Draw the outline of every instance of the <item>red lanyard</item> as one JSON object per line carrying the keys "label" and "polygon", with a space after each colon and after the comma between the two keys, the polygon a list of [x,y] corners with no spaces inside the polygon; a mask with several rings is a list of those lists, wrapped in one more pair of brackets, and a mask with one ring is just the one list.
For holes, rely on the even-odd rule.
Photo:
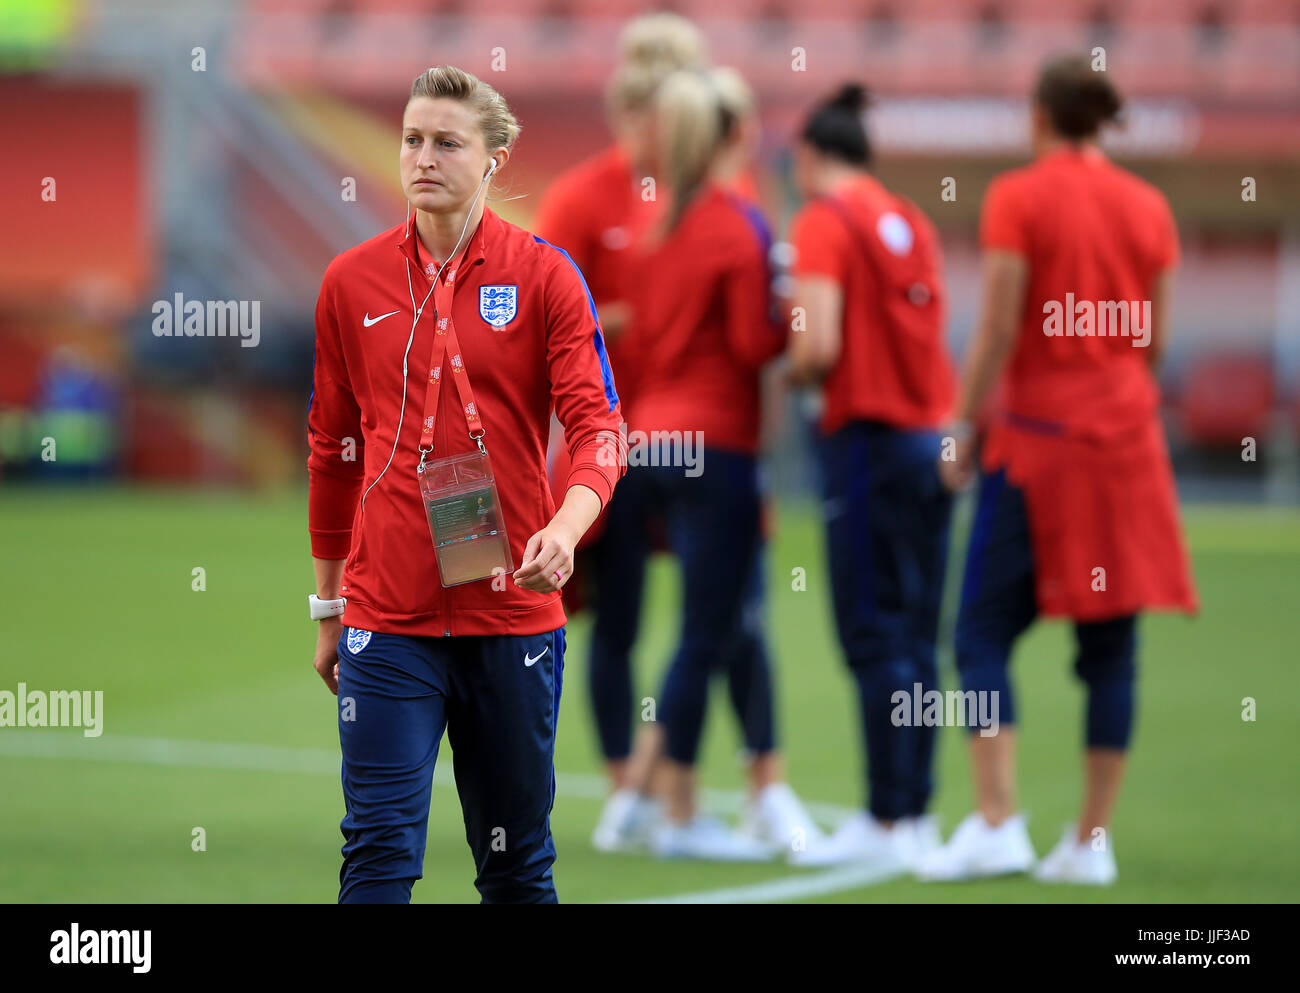
{"label": "red lanyard", "polygon": [[444,278],[434,285],[434,300],[435,338],[430,363],[420,446],[422,455],[432,452],[435,420],[441,388],[444,359],[449,355],[453,378],[465,417],[470,437],[477,442],[480,451],[487,454],[482,439],[485,433],[465,367],[452,316],[452,306],[455,280],[468,252],[468,244],[459,258],[449,264]]}

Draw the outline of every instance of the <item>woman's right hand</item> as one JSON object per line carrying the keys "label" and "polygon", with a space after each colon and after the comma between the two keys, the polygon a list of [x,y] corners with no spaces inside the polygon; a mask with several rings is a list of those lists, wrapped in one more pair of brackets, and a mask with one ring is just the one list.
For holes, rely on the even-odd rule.
{"label": "woman's right hand", "polygon": [[941,454],[937,463],[939,478],[946,489],[954,494],[965,490],[972,482],[975,472],[972,458],[963,452],[957,452],[951,460],[944,458]]}
{"label": "woman's right hand", "polygon": [[338,688],[338,642],[342,633],[342,623],[340,617],[330,617],[318,621],[318,635],[313,666],[333,694],[337,696]]}

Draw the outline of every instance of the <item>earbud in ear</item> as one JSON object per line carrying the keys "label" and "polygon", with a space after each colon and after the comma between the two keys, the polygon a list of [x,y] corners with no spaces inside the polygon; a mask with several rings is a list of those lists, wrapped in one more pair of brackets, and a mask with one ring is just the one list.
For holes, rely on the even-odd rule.
{"label": "earbud in ear", "polygon": [[485,178],[490,177],[495,171],[497,164],[495,160],[491,160],[488,168],[485,174]]}

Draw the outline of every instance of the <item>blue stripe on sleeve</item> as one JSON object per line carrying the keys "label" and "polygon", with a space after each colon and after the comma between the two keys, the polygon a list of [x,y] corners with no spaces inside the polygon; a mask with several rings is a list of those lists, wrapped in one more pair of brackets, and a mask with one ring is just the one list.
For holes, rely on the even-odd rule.
{"label": "blue stripe on sleeve", "polygon": [[310,423],[310,416],[314,398],[314,376],[316,361],[315,341],[313,338],[313,356],[312,371],[313,387],[310,393],[307,408],[307,428],[309,437],[314,438]]}
{"label": "blue stripe on sleeve", "polygon": [[763,214],[757,206],[736,195],[731,194],[731,199],[749,224],[755,236],[763,250],[765,260],[770,260],[770,251],[773,241],[771,231]]}
{"label": "blue stripe on sleeve", "polygon": [[733,193],[728,193],[728,197],[747,222],[760,246],[764,262],[768,292],[768,312],[774,323],[778,321],[776,296],[772,291],[775,274],[773,270],[771,254],[773,239],[771,230],[763,213],[756,205]]}
{"label": "blue stripe on sleeve", "polygon": [[619,399],[615,387],[612,371],[608,359],[595,304],[580,269],[568,254],[562,249],[534,235],[535,242],[548,246],[561,254],[573,268],[586,295],[592,319],[594,324],[593,341],[601,367],[605,395],[611,412],[617,404]]}

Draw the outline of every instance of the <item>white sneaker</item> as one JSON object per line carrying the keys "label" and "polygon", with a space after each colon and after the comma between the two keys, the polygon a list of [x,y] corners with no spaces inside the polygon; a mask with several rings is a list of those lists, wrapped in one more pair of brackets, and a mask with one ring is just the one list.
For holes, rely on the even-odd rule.
{"label": "white sneaker", "polygon": [[930,857],[942,847],[942,839],[936,818],[931,814],[900,820],[895,826],[895,830],[903,830],[908,866],[914,869]]}
{"label": "white sneaker", "polygon": [[658,825],[651,836],[651,849],[657,856],[665,858],[690,858],[723,861],[769,861],[773,853],[768,845],[734,831],[718,819],[708,815],[697,814],[693,819],[683,824],[665,820]]}
{"label": "white sneaker", "polygon": [[1035,867],[1033,874],[1036,879],[1050,883],[1069,883],[1104,886],[1113,884],[1117,878],[1117,865],[1107,837],[1106,847],[1099,851],[1095,850],[1089,842],[1076,842],[1076,826],[1070,825],[1065,830],[1060,840],[1052,851]]}
{"label": "white sneaker", "polygon": [[955,881],[1025,872],[1034,866],[1035,856],[1023,815],[1017,813],[996,827],[990,826],[979,812],[974,812],[961,822],[947,844],[923,859],[916,868],[916,877],[928,881]]}
{"label": "white sneaker", "polygon": [[835,865],[852,862],[875,862],[900,872],[907,869],[911,843],[910,830],[900,822],[892,828],[885,828],[867,812],[859,811],[840,826],[831,837],[816,847],[810,846],[806,851],[793,853],[790,859],[792,864],[806,867]]}
{"label": "white sneaker", "polygon": [[606,800],[592,838],[593,847],[602,852],[630,852],[645,851],[648,847],[651,834],[660,817],[660,805],[654,800],[642,795],[634,789],[624,788],[616,791]]}
{"label": "white sneaker", "polygon": [[771,783],[760,791],[756,798],[747,804],[741,821],[740,833],[766,845],[775,852],[792,859],[798,854],[821,845],[825,842],[825,836],[812,820],[792,788],[787,783]]}

